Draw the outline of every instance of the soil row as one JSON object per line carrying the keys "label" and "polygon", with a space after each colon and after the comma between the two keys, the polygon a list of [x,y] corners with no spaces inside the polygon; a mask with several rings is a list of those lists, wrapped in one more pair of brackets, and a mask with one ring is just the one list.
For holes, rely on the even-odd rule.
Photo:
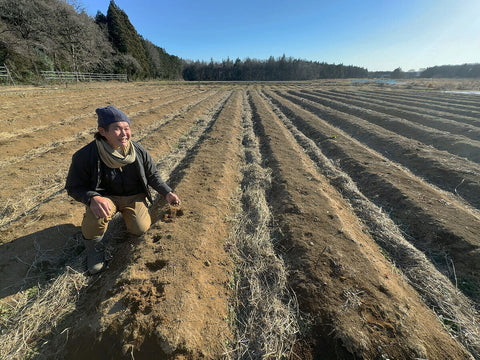
{"label": "soil row", "polygon": [[[80,87],[72,89],[43,90],[41,94],[31,93],[15,96],[11,95],[3,97],[2,110],[9,115],[0,120],[3,127],[1,131],[6,131],[26,129],[36,126],[43,126],[49,123],[54,119],[67,119],[71,114],[81,113],[87,111],[92,111],[97,107],[110,104],[113,99],[119,106],[128,104],[132,102],[146,102],[180,92],[186,93],[196,90],[177,87],[171,87],[155,85],[139,86],[133,86],[129,84],[116,85],[115,88],[96,86],[89,88]],[[28,102],[28,109],[23,105]]]}
{"label": "soil row", "polygon": [[[150,151],[162,176],[182,199],[181,208],[167,206],[161,197],[150,208],[155,223],[142,239],[127,236],[120,216],[115,217],[107,233],[113,255],[107,271],[89,279],[67,318],[52,320],[51,333],[37,340],[39,346],[57,356],[67,342],[65,358],[172,359],[219,359],[257,358],[314,359],[394,358],[467,359],[480,354],[477,313],[457,309],[471,305],[456,289],[455,285],[479,304],[479,215],[452,194],[456,191],[470,201],[463,188],[473,187],[478,165],[406,138],[362,118],[365,112],[348,114],[366,101],[351,102],[345,97],[320,90],[304,92],[305,84],[228,86],[157,86],[150,84],[124,85],[101,101],[118,105],[132,118],[134,138]],[[7,200],[3,215],[19,214],[18,219],[2,229],[0,245],[0,299],[7,301],[21,290],[60,279],[68,272],[73,251],[83,272],[85,255],[78,246],[66,249],[65,243],[77,238],[84,207],[68,198],[62,189],[72,153],[91,140],[92,130],[87,128],[61,136],[56,144],[50,139],[17,162],[13,161],[0,170],[6,191],[0,193],[0,200]],[[421,253],[403,239],[397,226],[395,236],[384,232],[387,215],[376,209],[365,220],[343,187],[349,174],[363,194],[385,210],[412,243],[425,254],[452,282],[447,282],[420,254],[414,265],[394,265],[406,252]],[[78,126],[95,110],[86,108],[103,96],[96,86],[87,90],[84,105],[80,91],[63,99],[69,104],[51,119],[52,128],[61,129],[62,116]],[[454,182],[448,174],[464,179],[448,194],[415,176],[392,160],[402,162],[436,178],[444,174],[448,189]],[[35,109],[46,115],[49,94],[35,92]],[[336,176],[324,176],[320,158],[322,152],[328,159],[321,160],[338,166]],[[406,116],[398,116],[399,132],[412,128]],[[7,110],[20,120],[17,108],[20,98]],[[371,116],[385,116],[381,106]],[[398,237],[404,240],[402,247],[392,241]],[[319,99],[329,100],[328,106],[321,105]],[[69,107],[76,110],[64,116]]]}
{"label": "soil row", "polygon": [[[474,140],[480,140],[480,131],[478,127],[480,123],[473,119],[456,116],[454,120],[443,118],[439,114],[436,116],[431,115],[429,111],[424,111],[420,102],[417,107],[407,106],[400,106],[396,104],[376,99],[377,98],[362,96],[353,92],[330,92],[318,90],[312,91],[305,90],[302,92],[319,95],[342,102],[342,103],[357,106],[367,111],[372,110],[384,115],[387,119],[389,114],[390,115],[438,130],[450,132],[449,133],[461,135]],[[476,126],[466,123],[473,120],[476,124]]]}
{"label": "soil row", "polygon": [[[60,164],[56,159],[60,157],[70,159],[73,153],[91,140],[93,129],[84,125],[86,129],[78,133],[78,128],[72,127],[68,128],[64,138],[60,138],[43,152],[28,154],[24,157],[18,156],[22,159],[0,169],[0,175],[9,180],[0,191],[0,197],[8,207],[2,215],[2,222],[14,221],[27,214],[34,212],[39,205],[57,195],[64,185],[64,180],[70,163],[61,160]],[[134,138],[141,142],[147,134],[158,129],[168,123],[182,122],[186,113],[197,114],[202,108],[201,104],[204,100],[208,103],[218,101],[219,93],[212,92],[190,97],[184,97],[168,103],[151,108],[146,108],[146,114],[132,115]],[[175,135],[182,135],[177,131],[167,136],[171,137],[162,142],[171,145]],[[30,179],[27,188],[23,182],[13,181],[20,176],[25,180]],[[184,131],[184,126],[177,127],[178,130]],[[72,144],[79,146],[74,148]]]}
{"label": "soil row", "polygon": [[417,140],[426,145],[430,145],[439,150],[443,150],[455,155],[466,158],[471,161],[480,162],[480,141],[470,139],[461,135],[455,135],[438,130],[434,127],[414,123],[407,119],[394,116],[386,116],[384,113],[359,106],[351,106],[351,101],[342,99],[339,101],[328,96],[318,95],[314,96],[302,93],[290,92],[291,94],[304,97],[315,102],[337,111],[357,117],[388,130],[413,140]]}
{"label": "soil row", "polygon": [[[429,91],[414,91],[402,89],[375,90],[362,88],[353,90],[354,89],[342,89],[344,91],[339,91],[340,89],[332,89],[331,92],[338,92],[342,93],[347,91],[352,94],[356,94],[359,96],[370,97],[402,105],[401,100],[407,100],[415,102],[418,104],[424,103],[428,104],[432,103],[444,107],[440,112],[444,111],[447,113],[457,108],[461,110],[468,110],[479,111],[475,107],[478,101],[478,100],[475,96],[469,95],[447,94],[443,92]],[[412,104],[414,108],[416,106]]]}
{"label": "soil row", "polygon": [[[69,140],[74,141],[84,133],[89,130],[91,131],[96,122],[94,107],[90,109],[80,109],[76,112],[71,111],[67,114],[61,114],[56,117],[49,116],[47,119],[42,120],[42,126],[31,128],[20,125],[15,125],[19,131],[9,133],[9,138],[2,141],[0,145],[1,155],[0,165],[3,166],[23,160],[32,156],[39,155]],[[155,101],[151,101],[147,104],[135,99],[129,98],[129,102],[115,101],[115,105],[130,115],[133,121],[136,116],[145,113],[155,114],[156,109],[186,99],[188,95],[181,93],[174,94],[167,96],[163,96]],[[135,105],[140,105],[144,109],[139,112]],[[90,102],[95,103],[95,99],[91,99]],[[83,101],[89,101],[88,98]]]}
{"label": "soil row", "polygon": [[329,180],[331,185],[335,187],[350,204],[355,214],[368,228],[368,232],[381,247],[385,256],[400,269],[408,281],[420,295],[423,300],[437,315],[441,319],[449,319],[454,320],[449,329],[453,336],[458,340],[476,357],[480,356],[480,325],[477,321],[479,314],[471,300],[461,293],[456,286],[435,268],[425,255],[406,240],[403,233],[381,209],[370,201],[362,194],[349,176],[334,165],[335,162],[325,156],[315,142],[300,131],[295,126],[278,107],[269,101],[269,104],[318,168],[319,172]]}
{"label": "soil row", "polygon": [[184,160],[180,170],[174,172],[169,182],[175,185],[175,190],[182,198],[182,210],[169,209],[166,214],[172,222],[156,222],[141,241],[135,242],[135,246],[126,245],[115,256],[108,271],[91,289],[96,299],[85,298],[86,313],[91,315],[79,322],[69,342],[68,358],[84,357],[86,353],[95,358],[100,353],[109,358],[128,358],[131,354],[135,359],[162,358],[219,358],[233,337],[228,324],[230,291],[229,287],[233,274],[233,265],[230,257],[224,248],[230,227],[227,215],[231,212],[231,194],[238,184],[238,156],[241,143],[241,127],[239,121],[242,109],[241,92],[234,92],[195,147]]}
{"label": "soil row", "polygon": [[[430,109],[424,105],[421,99],[415,99],[415,104],[409,105],[404,105],[398,100],[394,98],[386,98],[381,94],[372,93],[368,92],[360,92],[359,94],[355,93],[355,96],[361,96],[369,98],[373,98],[377,101],[383,101],[389,103],[396,108],[405,110],[414,109],[417,113],[425,115],[429,115],[443,119],[447,119],[475,126],[478,126],[479,124],[478,116],[465,115],[459,114],[454,111],[447,106],[441,109],[437,110]],[[449,100],[454,101],[454,97]],[[337,93],[337,91],[333,91]]]}
{"label": "soil row", "polygon": [[[6,255],[0,265],[0,269],[4,269],[5,273],[0,284],[0,288],[3,296],[17,292],[20,288],[28,288],[29,284],[37,282],[42,269],[38,268],[34,277],[25,280],[25,274],[30,271],[33,263],[37,263],[38,252],[32,250],[33,242],[37,244],[39,248],[49,253],[49,259],[58,256],[66,241],[78,228],[71,224],[80,224],[84,208],[78,203],[71,199],[62,190],[71,155],[76,149],[69,149],[67,155],[63,149],[49,153],[49,158],[39,162],[37,173],[41,181],[51,181],[52,186],[40,188],[36,199],[33,194],[25,204],[31,204],[30,212],[25,210],[17,220],[2,230],[2,251]],[[165,119],[161,120],[164,125],[155,131],[150,133],[153,139],[148,136],[142,136],[141,143],[148,148],[153,145],[160,150],[150,150],[154,159],[159,157],[159,151],[164,155],[174,151],[178,140],[182,135],[190,132],[191,127],[198,126],[198,119],[209,115],[212,108],[214,109],[224,101],[226,94],[217,92],[215,96],[210,95],[205,99],[196,99],[195,102],[177,103],[178,108],[166,108]],[[14,195],[12,187],[21,186],[21,182],[9,181],[4,184],[8,189],[5,194]],[[58,167],[57,162],[62,164],[62,168],[53,179],[48,173],[49,167]],[[17,196],[14,209],[20,208],[22,198]],[[27,179],[29,183],[35,181],[34,176],[26,177],[24,173],[21,179]],[[139,131],[142,125],[148,129],[148,122],[143,123],[138,117]],[[54,185],[57,189],[52,192],[48,190]],[[90,140],[86,138],[82,140],[85,144]],[[27,198],[30,194],[26,192],[23,196]],[[41,196],[43,201],[35,202]],[[52,268],[59,264],[51,263]],[[22,193],[19,188],[17,195]],[[161,170],[165,175],[165,169]]]}
{"label": "soil row", "polygon": [[[480,207],[480,199],[476,195],[480,190],[480,185],[479,181],[480,169],[479,165],[448,153],[436,150],[424,144],[402,136],[355,116],[338,111],[302,97],[281,93],[282,97],[298,104],[334,126],[341,129],[370,148],[381,153],[390,160],[400,163],[419,176],[423,177],[433,184],[447,191],[460,195],[465,201],[478,208]],[[329,135],[324,139],[329,139]]]}
{"label": "soil row", "polygon": [[421,101],[427,109],[436,110],[443,112],[451,112],[456,113],[456,109],[459,110],[458,114],[459,114],[471,117],[476,117],[479,113],[475,97],[469,96],[463,96],[432,92],[417,92],[411,93],[399,91],[391,92],[366,90],[365,93],[381,99],[387,99],[406,105],[413,105],[417,104]]}
{"label": "soil row", "polygon": [[[112,96],[107,97],[101,94],[96,94],[92,92],[79,91],[77,95],[73,97],[71,91],[63,96],[60,92],[57,97],[53,96],[49,98],[42,99],[35,103],[30,97],[22,100],[29,103],[29,108],[21,107],[20,110],[7,110],[8,117],[2,120],[3,126],[1,137],[3,141],[16,137],[27,136],[42,130],[48,129],[49,125],[60,125],[64,123],[70,123],[75,120],[75,116],[90,114],[93,120],[95,113],[95,108],[109,104]],[[113,98],[115,98],[119,105],[132,103],[132,101],[142,101],[139,94],[119,95]]]}
{"label": "soil row", "polygon": [[[272,92],[266,93],[279,108],[303,133],[314,141],[324,154],[333,161],[355,181],[361,192],[373,202],[387,211],[392,219],[408,234],[411,242],[418,248],[426,252],[436,265],[454,281],[459,281],[459,286],[469,296],[478,302],[480,284],[478,280],[479,268],[480,243],[476,234],[480,231],[479,216],[460,203],[453,197],[437,189],[365,146],[314,114]],[[452,272],[448,273],[449,266],[445,263],[445,256],[451,259],[455,265],[456,275]]]}

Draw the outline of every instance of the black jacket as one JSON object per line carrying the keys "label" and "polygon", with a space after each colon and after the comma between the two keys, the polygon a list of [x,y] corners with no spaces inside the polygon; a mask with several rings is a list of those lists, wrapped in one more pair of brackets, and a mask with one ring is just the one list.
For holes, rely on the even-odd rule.
{"label": "black jacket", "polygon": [[[101,194],[100,184],[102,177],[101,168],[102,170],[101,161],[98,152],[96,142],[93,141],[74,153],[67,177],[65,187],[69,195],[76,200],[85,204],[89,205],[91,197],[99,195],[104,196],[109,194]],[[143,146],[131,140],[132,145],[135,147],[136,155],[136,159],[134,163],[142,180],[142,184],[149,202],[153,202],[152,196],[148,186],[150,186],[163,196],[173,191],[161,178],[151,157]]]}

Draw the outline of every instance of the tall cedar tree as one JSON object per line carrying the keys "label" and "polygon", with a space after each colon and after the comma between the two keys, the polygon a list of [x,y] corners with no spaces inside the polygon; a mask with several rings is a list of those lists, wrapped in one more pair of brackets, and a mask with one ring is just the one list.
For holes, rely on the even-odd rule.
{"label": "tall cedar tree", "polygon": [[[181,79],[181,61],[178,57],[168,54],[161,48],[141,38],[130,23],[126,14],[117,7],[113,1],[110,5],[108,18],[99,11],[94,19],[88,16],[78,0],[0,0],[0,64],[7,64],[17,82],[31,83],[43,80],[40,71],[47,70],[107,73],[128,73],[130,79],[157,78],[162,79]],[[110,42],[115,40],[115,50]]]}
{"label": "tall cedar tree", "polygon": [[117,6],[113,0],[111,0],[109,6],[107,13],[107,23],[109,36],[114,47],[119,53],[126,55],[131,55],[138,63],[140,65],[140,69],[135,69],[129,74],[132,79],[145,79],[149,74],[149,66],[144,48],[142,44],[142,38],[136,31],[134,27],[130,22],[126,13]]}

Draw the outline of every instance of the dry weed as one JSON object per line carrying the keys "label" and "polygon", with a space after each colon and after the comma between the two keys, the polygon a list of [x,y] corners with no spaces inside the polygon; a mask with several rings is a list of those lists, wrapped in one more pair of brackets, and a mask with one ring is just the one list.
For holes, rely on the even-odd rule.
{"label": "dry weed", "polygon": [[[54,339],[58,345],[68,339],[68,328],[63,329],[59,326],[64,318],[75,309],[75,303],[82,289],[88,284],[84,274],[68,266],[64,272],[51,283],[43,287],[35,287],[22,292],[14,304],[1,306],[9,310],[7,314],[1,314],[2,323],[1,327],[2,335],[2,341],[0,345],[0,359],[26,359],[40,356],[40,348],[46,345],[54,332],[58,335]],[[43,353],[40,358],[52,358],[56,355],[52,353],[47,354]],[[59,348],[56,346],[49,349]]]}
{"label": "dry weed", "polygon": [[[253,131],[250,113],[246,110],[243,117],[245,162],[243,169],[242,193],[241,204],[243,210],[239,212],[235,227],[231,235],[232,252],[237,264],[237,275],[235,284],[236,300],[235,315],[237,338],[232,350],[224,355],[229,359],[282,359],[290,357],[299,329],[296,297],[287,289],[287,277],[283,260],[276,255],[274,248],[271,228],[272,220],[271,214],[265,194],[271,184],[270,173],[260,166],[261,158],[258,143]],[[244,99],[244,109],[248,109],[248,105]]]}
{"label": "dry weed", "polygon": [[[8,303],[0,304],[0,328],[3,340],[0,344],[0,360],[7,359],[63,359],[69,332],[69,323],[65,321],[69,315],[74,312],[84,289],[93,280],[85,274],[85,254],[83,250],[81,234],[77,233],[69,238],[60,252],[54,249],[41,249],[38,244],[34,243],[36,255],[27,272],[24,279],[24,288],[33,281],[38,284],[15,295],[13,300]],[[120,216],[115,216],[112,220],[111,230],[106,235],[108,239],[107,252],[115,253],[117,247],[114,243],[121,242],[126,233],[125,228]],[[46,277],[53,279],[42,284]],[[60,264],[69,264],[62,268]],[[54,257],[52,253],[59,254]]]}

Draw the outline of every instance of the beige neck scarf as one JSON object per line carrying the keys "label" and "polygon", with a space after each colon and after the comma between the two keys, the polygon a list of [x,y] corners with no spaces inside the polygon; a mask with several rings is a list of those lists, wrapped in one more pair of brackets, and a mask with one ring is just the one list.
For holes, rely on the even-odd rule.
{"label": "beige neck scarf", "polygon": [[124,166],[132,163],[135,161],[136,155],[134,147],[129,140],[127,147],[122,147],[121,152],[112,148],[105,140],[98,140],[97,138],[96,142],[98,150],[99,155],[101,159],[108,167],[113,168],[120,168]]}

